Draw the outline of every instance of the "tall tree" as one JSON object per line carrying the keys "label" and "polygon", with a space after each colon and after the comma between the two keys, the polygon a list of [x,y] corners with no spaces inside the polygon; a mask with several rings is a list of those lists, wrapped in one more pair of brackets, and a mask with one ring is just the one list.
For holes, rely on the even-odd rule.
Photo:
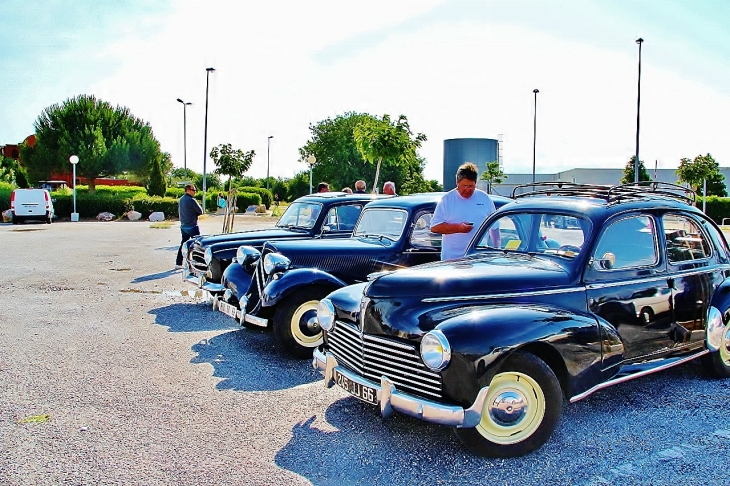
{"label": "tall tree", "polygon": [[[712,181],[714,187],[712,193],[718,192],[726,194],[723,182],[724,178],[720,172],[719,165],[709,153],[706,155],[698,155],[692,161],[688,158],[682,158],[679,167],[676,172],[680,183],[687,183],[697,194],[702,194],[703,181],[708,180],[708,196],[711,192],[710,181]],[[720,188],[718,182],[723,184]]]}
{"label": "tall tree", "polygon": [[427,138],[425,134],[421,133],[414,135],[409,126],[407,118],[401,114],[396,122],[392,122],[389,115],[385,114],[380,120],[375,117],[365,118],[354,127],[353,134],[357,148],[365,160],[371,163],[377,162],[373,190],[377,188],[381,165],[383,159],[389,159],[396,165],[400,162],[415,158],[418,150]]}
{"label": "tall tree", "polygon": [[485,171],[484,171],[479,179],[487,181],[488,186],[488,190],[487,192],[491,194],[491,189],[493,184],[499,184],[503,182],[507,177],[504,172],[500,169],[498,161],[487,162],[487,167]]}
{"label": "tall tree", "polygon": [[165,180],[165,175],[162,168],[162,155],[153,162],[153,166],[150,177],[148,188],[148,194],[152,196],[164,196],[167,188]]}
{"label": "tall tree", "polygon": [[[634,154],[627,163],[624,169],[622,178],[620,181],[621,184],[630,184],[635,182],[635,163],[636,157]],[[652,179],[646,170],[645,166],[643,161],[639,160],[639,181],[652,181]]]}
{"label": "tall tree", "polygon": [[231,191],[233,178],[241,177],[251,166],[255,155],[255,151],[244,152],[239,149],[233,149],[231,144],[222,144],[211,149],[210,156],[217,168],[214,173],[228,176],[228,191]]}
{"label": "tall tree", "polygon": [[160,147],[149,125],[131,114],[128,108],[119,106],[114,107],[107,102],[97,99],[92,95],[80,95],[61,104],[54,104],[44,109],[35,122],[36,142],[33,147],[24,145],[20,152],[22,160],[32,179],[45,178],[54,173],[68,173],[72,171],[68,159],[70,155],[76,155],[80,158],[76,168],[77,175],[87,178],[90,192],[95,191],[95,178],[114,175],[127,170],[148,177],[156,160],[160,155]]}

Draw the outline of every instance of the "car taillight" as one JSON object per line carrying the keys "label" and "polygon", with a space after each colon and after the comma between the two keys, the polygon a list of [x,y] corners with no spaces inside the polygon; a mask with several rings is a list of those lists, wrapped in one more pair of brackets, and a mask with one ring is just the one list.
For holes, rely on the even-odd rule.
{"label": "car taillight", "polygon": [[45,202],[45,209],[48,210],[50,209],[50,205],[49,194],[48,192],[44,192]]}
{"label": "car taillight", "polygon": [[15,202],[15,191],[13,191],[11,192],[10,205],[10,209],[13,210],[14,210]]}

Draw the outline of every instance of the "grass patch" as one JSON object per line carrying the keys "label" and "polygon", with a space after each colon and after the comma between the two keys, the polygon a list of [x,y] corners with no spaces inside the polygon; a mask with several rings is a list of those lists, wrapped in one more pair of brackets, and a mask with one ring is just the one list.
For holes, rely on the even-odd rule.
{"label": "grass patch", "polygon": [[158,229],[167,229],[171,227],[172,226],[172,222],[168,221],[162,221],[158,222],[155,222],[150,225],[151,228]]}
{"label": "grass patch", "polygon": [[42,423],[47,422],[50,418],[50,414],[42,414],[38,415],[34,415],[23,418],[17,421],[18,424],[37,423]]}

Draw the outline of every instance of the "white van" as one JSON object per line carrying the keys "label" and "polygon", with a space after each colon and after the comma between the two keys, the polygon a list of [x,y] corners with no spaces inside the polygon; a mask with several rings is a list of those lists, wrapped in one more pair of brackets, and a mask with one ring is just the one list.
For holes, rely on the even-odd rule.
{"label": "white van", "polygon": [[54,207],[48,190],[44,189],[14,189],[11,195],[10,204],[13,224],[18,224],[26,220],[39,220],[51,224],[54,216]]}

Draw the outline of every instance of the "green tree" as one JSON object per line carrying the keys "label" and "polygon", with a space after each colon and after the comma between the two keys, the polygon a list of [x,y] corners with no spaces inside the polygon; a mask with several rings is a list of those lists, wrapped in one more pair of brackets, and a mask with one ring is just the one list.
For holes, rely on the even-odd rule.
{"label": "green tree", "polygon": [[712,156],[708,152],[707,156],[699,155],[692,160],[685,158],[681,159],[679,167],[676,171],[680,183],[687,183],[697,194],[702,194],[702,188],[704,180],[708,180],[708,195],[723,195],[715,193],[716,192],[727,194],[725,190],[724,179],[719,169],[719,165]]}
{"label": "green tree", "polygon": [[488,186],[488,190],[487,192],[491,194],[491,189],[493,184],[501,184],[507,177],[504,172],[500,169],[498,161],[487,162],[486,170],[481,175],[480,179],[487,181]]}
{"label": "green tree", "polygon": [[[622,178],[620,181],[621,184],[630,184],[635,182],[635,163],[636,157],[634,154],[627,163],[624,169]],[[643,161],[639,160],[639,181],[652,181],[652,179],[646,170],[645,166]]]}
{"label": "green tree", "polygon": [[233,149],[231,144],[222,144],[211,149],[210,156],[217,168],[215,171],[216,174],[228,176],[228,191],[231,191],[233,178],[240,177],[249,169],[253,162],[253,158],[255,155],[255,151],[244,152],[239,149]]}
{"label": "green tree", "polygon": [[375,117],[364,118],[354,127],[353,134],[357,148],[365,160],[371,163],[377,162],[373,188],[377,188],[381,165],[383,159],[388,159],[396,165],[400,162],[417,157],[417,150],[427,138],[425,134],[421,133],[414,135],[409,126],[407,118],[401,114],[396,122],[392,122],[389,115],[385,114],[380,120]]}
{"label": "green tree", "polygon": [[288,193],[289,201],[292,201],[302,196],[309,194],[309,171],[304,171],[297,173],[294,177],[289,180],[288,187]]}
{"label": "green tree", "polygon": [[76,155],[80,158],[76,168],[77,175],[87,178],[90,192],[95,192],[95,178],[115,175],[127,170],[148,178],[156,160],[160,155],[160,146],[148,124],[132,115],[127,107],[114,107],[107,102],[97,99],[92,95],[81,95],[44,109],[35,122],[36,142],[33,147],[24,144],[21,150],[21,158],[32,180],[44,179],[54,173],[70,173],[72,168],[68,161],[70,155]]}
{"label": "green tree", "polygon": [[167,187],[162,167],[162,154],[153,164],[152,170],[150,174],[150,179],[148,187],[148,194],[151,196],[157,196],[164,197]]}

